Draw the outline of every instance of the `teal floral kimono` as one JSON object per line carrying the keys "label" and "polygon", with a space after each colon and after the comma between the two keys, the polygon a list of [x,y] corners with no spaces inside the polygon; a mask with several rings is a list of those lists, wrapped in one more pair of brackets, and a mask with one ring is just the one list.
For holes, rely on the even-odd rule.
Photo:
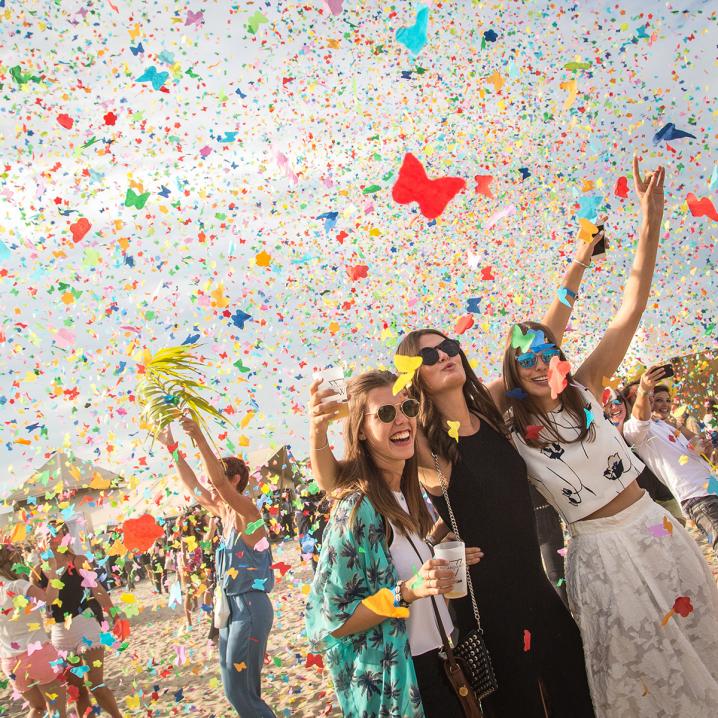
{"label": "teal floral kimono", "polygon": [[[323,653],[325,662],[332,675],[339,703],[345,718],[424,718],[404,619],[388,618],[368,631],[338,638],[330,634],[345,623],[363,599],[376,593],[383,588],[393,589],[399,579],[386,545],[383,519],[375,510],[369,500],[358,492],[340,501],[335,508],[325,530],[317,569],[306,607],[306,628],[312,651]],[[355,519],[350,526],[353,507],[358,504]]]}

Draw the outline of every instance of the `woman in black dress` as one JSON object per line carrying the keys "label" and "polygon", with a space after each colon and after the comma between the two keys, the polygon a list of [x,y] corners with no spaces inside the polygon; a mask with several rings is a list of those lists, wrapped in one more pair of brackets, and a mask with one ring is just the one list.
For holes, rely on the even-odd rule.
{"label": "woman in black dress", "polygon": [[[401,355],[423,357],[423,363],[412,382],[411,391],[421,402],[420,424],[423,431],[417,439],[418,458],[423,470],[422,481],[445,523],[450,526],[449,510],[442,494],[440,478],[434,467],[434,453],[448,488],[448,495],[462,541],[482,548],[485,558],[470,570],[480,613],[484,635],[499,686],[497,691],[482,702],[486,715],[495,718],[535,718],[552,717],[581,718],[594,715],[586,674],[579,628],[546,577],[541,558],[525,463],[504,434],[504,422],[487,389],[479,382],[457,342],[434,330],[423,330],[407,334],[396,352]],[[461,635],[477,627],[468,596],[453,602]],[[449,436],[447,421],[459,422],[458,441]]]}

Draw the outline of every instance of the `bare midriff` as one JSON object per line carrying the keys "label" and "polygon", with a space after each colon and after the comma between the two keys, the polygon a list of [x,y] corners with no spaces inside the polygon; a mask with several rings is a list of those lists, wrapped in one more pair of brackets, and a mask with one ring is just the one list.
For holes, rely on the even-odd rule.
{"label": "bare midriff", "polygon": [[626,509],[642,498],[644,491],[634,480],[617,496],[608,503],[596,511],[580,520],[580,521],[587,520],[610,517],[615,515]]}

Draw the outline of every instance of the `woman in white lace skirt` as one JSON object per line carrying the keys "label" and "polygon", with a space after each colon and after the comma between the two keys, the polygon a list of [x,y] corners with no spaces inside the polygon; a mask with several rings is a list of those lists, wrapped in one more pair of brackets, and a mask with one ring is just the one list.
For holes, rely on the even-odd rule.
{"label": "woman in white lace skirt", "polygon": [[634,180],[643,216],[636,253],[621,305],[600,343],[573,375],[557,339],[546,326],[531,321],[514,326],[504,358],[503,374],[516,448],[527,463],[529,478],[566,520],[572,537],[567,556],[567,583],[569,602],[582,634],[588,679],[596,713],[601,718],[714,718],[718,713],[718,590],[698,546],[666,510],[653,502],[636,481],[645,468],[602,412],[601,397],[605,377],[611,377],[623,359],[646,306],[652,280],[664,202],[662,168],[642,180],[634,158]]}

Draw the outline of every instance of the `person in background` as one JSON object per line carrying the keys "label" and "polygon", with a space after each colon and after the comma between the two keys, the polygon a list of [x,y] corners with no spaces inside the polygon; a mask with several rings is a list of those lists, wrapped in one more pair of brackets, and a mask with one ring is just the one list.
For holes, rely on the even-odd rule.
{"label": "person in background", "polygon": [[[675,519],[685,526],[686,520],[680,505],[668,487],[651,471],[649,467],[645,467],[636,480],[639,486],[646,491],[653,500],[668,510]],[[618,430],[623,435],[624,422],[631,416],[632,407],[625,395],[610,388],[606,388],[603,393],[602,402],[605,416]],[[631,447],[633,452],[639,459],[641,458],[635,447]]]}
{"label": "person in background", "polygon": [[[59,590],[56,601],[48,605],[48,611],[53,621],[51,629],[51,641],[57,651],[71,653],[78,657],[87,670],[84,674],[66,673],[70,696],[75,699],[79,716],[85,716],[92,710],[90,692],[100,707],[114,718],[122,718],[113,693],[104,678],[105,652],[102,634],[108,634],[110,629],[102,611],[116,620],[117,615],[109,595],[99,582],[97,574],[85,555],[76,553],[73,548],[73,540],[66,524],[59,521],[50,521],[46,529],[44,552],[51,552],[57,563],[57,570],[62,586]],[[45,590],[50,582],[49,576],[41,569],[32,579]]]}
{"label": "person in background", "polygon": [[681,428],[685,427],[691,432],[698,435],[701,431],[700,422],[694,417],[691,409],[688,405],[683,403],[677,394],[673,399],[671,413],[677,426]]}
{"label": "person in background", "polygon": [[670,392],[667,386],[653,384],[648,371],[641,380],[643,384],[633,408],[631,417],[624,425],[624,434],[627,440],[635,446],[645,462],[670,489],[679,501],[686,515],[696,523],[718,556],[718,474],[702,456],[710,447],[710,441],[699,435],[677,427],[670,416]]}
{"label": "person in background", "polygon": [[148,572],[155,590],[158,594],[162,594],[165,585],[166,571],[165,567],[166,555],[165,538],[160,538],[155,541],[148,553]]}
{"label": "person in background", "polygon": [[267,539],[267,532],[253,499],[243,495],[249,480],[249,470],[244,461],[236,456],[218,458],[198,425],[184,414],[179,420],[186,434],[198,448],[212,488],[208,489],[200,483],[175,442],[169,426],[157,439],[170,450],[180,481],[202,507],[220,519],[223,531],[216,555],[217,582],[229,607],[229,617],[226,625],[220,628],[219,637],[220,670],[225,696],[241,718],[276,718],[274,713],[261,696],[261,673],[274,613],[269,594],[274,587],[273,558]]}
{"label": "person in background", "polygon": [[[44,629],[39,611],[40,605],[52,603],[57,597],[58,589],[50,584],[45,590],[32,584],[26,579],[31,570],[24,563],[21,548],[5,542],[0,547],[0,666],[14,688],[29,705],[28,718],[41,718],[47,713],[52,718],[66,718],[66,689],[61,680],[61,659]],[[51,582],[58,579],[55,557],[49,557],[43,568]]]}
{"label": "person in background", "polygon": [[709,397],[704,403],[705,413],[702,420],[702,429],[711,441],[712,449],[710,459],[712,463],[718,462],[718,401],[713,397]]}

